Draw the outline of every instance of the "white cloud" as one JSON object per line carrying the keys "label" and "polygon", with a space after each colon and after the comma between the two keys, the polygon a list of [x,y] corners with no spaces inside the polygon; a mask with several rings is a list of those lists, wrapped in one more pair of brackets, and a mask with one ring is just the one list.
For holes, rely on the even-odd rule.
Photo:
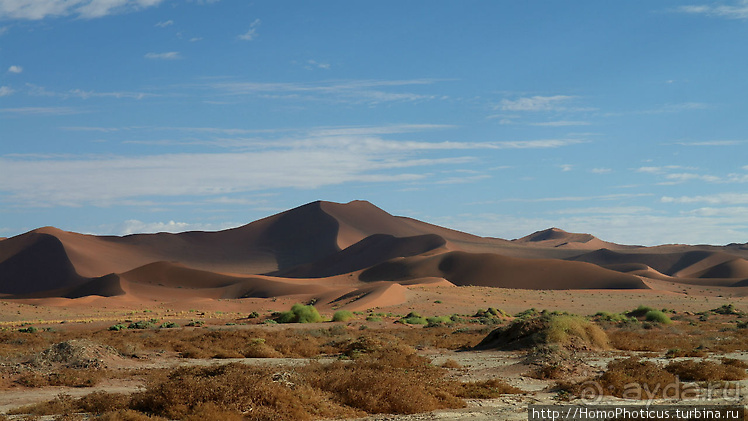
{"label": "white cloud", "polygon": [[183,58],[179,52],[171,52],[155,53],[151,52],[144,55],[145,58],[151,59],[162,60],[174,60]]}
{"label": "white cloud", "polygon": [[168,20],[166,21],[160,21],[153,26],[163,28],[170,26],[171,26],[175,23],[174,22],[173,20]]}
{"label": "white cloud", "polygon": [[238,36],[239,39],[247,41],[251,41],[257,38],[258,34],[257,33],[257,29],[261,23],[261,19],[255,19],[250,25],[250,29],[246,32],[245,33]]}
{"label": "white cloud", "polygon": [[270,99],[317,100],[328,100],[341,103],[358,103],[375,104],[386,102],[411,102],[425,100],[433,100],[442,97],[437,95],[429,95],[406,92],[392,92],[392,90],[411,85],[429,85],[440,81],[435,79],[414,79],[410,80],[373,80],[325,81],[313,83],[268,83],[246,82],[219,82],[206,85],[206,87],[214,89],[227,95],[250,95]]}
{"label": "white cloud", "polygon": [[707,195],[685,196],[676,197],[664,196],[661,198],[661,202],[666,203],[684,204],[703,203],[714,205],[725,205],[748,204],[748,193],[716,193],[718,194]]}
{"label": "white cloud", "polygon": [[18,108],[0,108],[0,113],[19,115],[68,115],[81,113],[81,111],[68,107],[22,107]]}
{"label": "white cloud", "polygon": [[692,173],[672,173],[665,176],[666,179],[676,182],[683,182],[695,180],[699,180],[709,182],[719,182],[723,180],[719,177],[710,175],[704,175]]}
{"label": "white cloud", "polygon": [[4,26],[0,27],[0,37],[9,31],[9,27],[7,26]]}
{"label": "white cloud", "polygon": [[559,166],[563,172],[569,172],[573,170],[574,166],[575,165],[569,164],[563,164]]}
{"label": "white cloud", "polygon": [[604,174],[611,173],[612,171],[612,169],[608,168],[594,168],[589,171],[595,174]]}
{"label": "white cloud", "polygon": [[104,235],[109,234],[122,235],[126,235],[144,233],[157,233],[161,232],[178,233],[188,231],[214,231],[233,228],[241,224],[230,224],[232,223],[220,224],[190,223],[173,221],[163,222],[144,222],[137,220],[128,220],[119,224],[100,226],[95,234]]}
{"label": "white cloud", "polygon": [[191,42],[195,42],[203,40],[203,38],[201,37],[194,37],[189,40]]}
{"label": "white cloud", "polygon": [[746,143],[748,141],[742,140],[713,140],[709,141],[705,141],[685,142],[674,142],[674,144],[685,146],[734,146]]}
{"label": "white cloud", "polygon": [[566,102],[575,98],[574,96],[558,95],[553,96],[538,96],[519,98],[515,100],[503,99],[498,107],[500,109],[506,111],[542,111],[561,110],[566,108],[562,105]]}
{"label": "white cloud", "polygon": [[11,88],[7,86],[0,86],[0,97],[7,96],[8,96],[14,93],[15,91]]}
{"label": "white cloud", "polygon": [[707,16],[720,17],[731,19],[748,19],[748,1],[742,0],[730,5],[687,5],[678,7],[676,10],[681,13],[707,15]]}
{"label": "white cloud", "polygon": [[562,120],[564,121],[552,121],[548,122],[530,123],[534,126],[551,127],[555,127],[578,126],[584,126],[591,125],[591,122],[581,121],[568,121]]}
{"label": "white cloud", "polygon": [[13,65],[9,67],[8,72],[10,73],[19,74],[23,72],[23,68],[21,66],[15,65]]}
{"label": "white cloud", "polygon": [[113,14],[131,12],[159,5],[163,0],[0,0],[0,18],[39,20],[44,18],[74,15],[83,18],[97,18]]}
{"label": "white cloud", "polygon": [[307,65],[303,66],[308,70],[311,70],[317,68],[321,69],[328,70],[332,67],[329,63],[324,63],[318,62],[314,60],[308,60]]}
{"label": "white cloud", "polygon": [[443,218],[429,218],[430,222],[479,235],[509,239],[523,237],[544,227],[558,227],[570,232],[589,233],[603,240],[621,244],[644,245],[677,244],[726,244],[734,242],[744,242],[748,231],[744,215],[736,212],[712,215],[693,213],[666,215],[637,206],[623,207],[576,209],[563,210],[535,216],[521,216],[494,213],[466,214]]}

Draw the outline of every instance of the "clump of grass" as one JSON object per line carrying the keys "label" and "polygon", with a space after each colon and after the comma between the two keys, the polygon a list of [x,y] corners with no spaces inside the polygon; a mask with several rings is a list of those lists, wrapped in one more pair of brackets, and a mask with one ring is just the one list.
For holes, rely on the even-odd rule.
{"label": "clump of grass", "polygon": [[354,314],[350,311],[346,310],[338,310],[333,314],[332,321],[335,322],[346,322],[351,319],[354,318]]}
{"label": "clump of grass", "polygon": [[595,314],[593,318],[598,321],[602,321],[616,323],[624,323],[632,321],[636,321],[636,318],[630,317],[623,313],[614,313],[603,311]]}
{"label": "clump of grass", "polygon": [[637,317],[635,318],[643,317],[647,312],[655,310],[651,307],[643,305],[639,305],[637,308],[625,314],[629,317]]}
{"label": "clump of grass", "polygon": [[282,312],[276,316],[275,320],[279,323],[316,323],[324,321],[322,317],[313,305],[304,305],[298,303],[293,305],[290,311]]}
{"label": "clump of grass", "polygon": [[427,325],[428,323],[427,319],[419,314],[415,312],[410,312],[409,314],[402,318],[398,320],[398,322],[406,324],[423,325]]}
{"label": "clump of grass", "polygon": [[432,316],[434,317],[430,317],[426,318],[426,320],[428,327],[432,327],[446,325],[450,325],[454,323],[450,317],[451,316]]}
{"label": "clump of grass", "polygon": [[166,329],[173,328],[179,328],[180,326],[180,325],[174,322],[164,322],[158,327],[163,329],[166,328]]}
{"label": "clump of grass", "polygon": [[663,312],[659,310],[648,310],[644,315],[645,320],[650,322],[654,322],[662,324],[669,324],[673,321]]}

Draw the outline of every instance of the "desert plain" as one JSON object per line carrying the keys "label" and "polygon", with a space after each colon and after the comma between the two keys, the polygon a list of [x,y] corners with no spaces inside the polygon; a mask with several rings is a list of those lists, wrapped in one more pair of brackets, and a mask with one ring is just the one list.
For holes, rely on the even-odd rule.
{"label": "desert plain", "polygon": [[46,227],[0,241],[0,411],[8,419],[527,419],[528,404],[607,403],[725,403],[743,405],[748,363],[748,244],[644,246],[613,244],[589,235],[548,228],[514,240],[480,237],[388,213],[366,201],[345,203],[315,202],[225,231],[99,236],[80,234]]}

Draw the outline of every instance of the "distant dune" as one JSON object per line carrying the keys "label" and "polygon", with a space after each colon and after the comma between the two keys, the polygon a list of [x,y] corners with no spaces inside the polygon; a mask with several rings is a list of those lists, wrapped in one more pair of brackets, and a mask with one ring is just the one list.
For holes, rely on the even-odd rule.
{"label": "distant dune", "polygon": [[405,302],[407,289],[414,285],[475,286],[528,289],[646,289],[663,282],[710,286],[742,286],[748,284],[748,247],[737,243],[722,247],[677,245],[654,247],[627,246],[606,242],[588,234],[571,233],[552,227],[512,241],[476,236],[405,217],[394,216],[364,200],[347,203],[314,202],[232,229],[214,232],[140,234],[121,237],[85,235],[46,227],[0,241],[0,293],[8,297],[127,297],[131,299],[220,298],[267,298],[283,296],[305,297],[340,307],[355,309]]}

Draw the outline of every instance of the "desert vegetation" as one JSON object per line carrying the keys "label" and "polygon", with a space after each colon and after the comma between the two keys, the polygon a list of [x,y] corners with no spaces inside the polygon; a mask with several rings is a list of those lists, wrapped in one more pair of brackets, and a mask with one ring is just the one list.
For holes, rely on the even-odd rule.
{"label": "desert vegetation", "polygon": [[[450,357],[437,364],[424,355],[442,354],[458,350],[504,350],[526,367],[522,375],[547,382],[562,398],[574,399],[588,394],[590,382],[600,387],[600,394],[628,398],[644,390],[643,399],[693,395],[694,384],[718,384],[722,386],[746,378],[746,361],[717,357],[721,354],[748,348],[748,330],[741,326],[744,314],[729,304],[696,314],[641,306],[625,313],[600,312],[587,316],[531,309],[512,315],[492,307],[469,314],[427,315],[337,311],[326,319],[311,305],[296,305],[283,313],[271,313],[206,325],[154,319],[122,321],[113,326],[91,329],[38,329],[33,332],[10,329],[0,331],[0,357],[4,362],[3,390],[44,388],[50,386],[87,388],[118,377],[144,385],[144,391],[127,394],[96,392],[80,397],[65,396],[14,410],[19,415],[94,413],[102,419],[312,419],[356,417],[374,413],[412,413],[464,406],[466,399],[487,399],[524,392],[500,378],[479,379],[461,378],[472,369]],[[127,365],[156,358],[186,361],[188,366],[132,370]],[[303,363],[254,366],[246,358],[276,358],[303,359]],[[617,356],[603,368],[589,365],[585,357],[603,352]],[[195,366],[191,359],[215,360],[210,366]],[[286,317],[291,324],[266,324]],[[313,319],[315,326],[302,323]]]}

